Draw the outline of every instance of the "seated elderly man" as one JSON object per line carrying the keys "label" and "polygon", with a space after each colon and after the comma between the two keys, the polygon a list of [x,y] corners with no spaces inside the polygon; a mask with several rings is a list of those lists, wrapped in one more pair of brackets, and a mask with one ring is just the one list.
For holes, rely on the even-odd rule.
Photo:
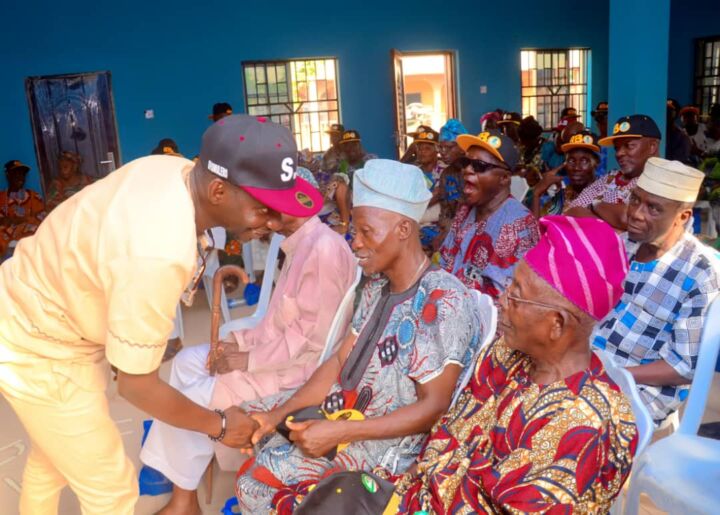
{"label": "seated elderly man", "polygon": [[628,232],[624,235],[630,266],[621,300],[593,333],[592,344],[610,354],[618,365],[625,366],[637,381],[641,396],[658,423],[678,408],[687,395],[697,361],[702,330],[706,322],[707,308],[720,292],[720,257],[716,251],[704,245],[686,230],[704,174],[681,163],[650,157],[631,195],[627,209]]}
{"label": "seated elderly man", "polygon": [[[318,217],[300,218],[282,214],[279,232],[287,237],[281,245],[286,257],[264,318],[256,327],[232,333],[231,340],[222,344],[223,354],[216,364],[218,376],[210,376],[206,367],[209,345],[192,346],[179,353],[174,359],[170,379],[171,385],[199,404],[221,410],[246,401],[294,389],[304,383],[317,366],[334,315],[344,295],[355,279],[357,267],[354,257],[344,239],[321,222]],[[159,513],[200,513],[196,490],[204,471],[215,453],[222,469],[237,471],[244,456],[239,451],[211,441],[203,434],[174,427],[155,420],[139,457],[144,463],[160,471],[174,484],[173,495],[168,505]]]}
{"label": "seated elderly man", "polygon": [[502,314],[500,324],[504,335],[481,353],[474,375],[452,410],[436,424],[416,466],[397,478],[377,470],[376,474],[336,474],[315,487],[309,482],[279,492],[273,502],[279,513],[341,513],[341,503],[367,507],[366,513],[606,513],[629,473],[638,438],[631,406],[618,387],[607,374],[599,357],[592,352],[588,340],[595,321],[603,318],[621,296],[623,281],[628,268],[621,240],[607,224],[597,220],[550,216],[540,219],[541,240],[516,268],[513,279],[501,298]]}
{"label": "seated elderly man", "polygon": [[630,194],[634,189],[648,159],[658,155],[661,136],[660,131],[653,119],[645,115],[637,114],[620,118],[614,126],[613,134],[598,140],[601,146],[614,146],[616,159],[621,169],[612,171],[596,180],[582,191],[569,205],[564,214],[577,217],[595,217],[605,221],[617,229],[623,231],[627,229],[626,208]]}
{"label": "seated elderly man", "polygon": [[458,210],[451,227],[440,250],[440,266],[456,276],[467,286],[487,294],[497,299],[517,264],[525,253],[535,245],[538,239],[537,221],[527,208],[510,195],[511,173],[519,161],[519,153],[511,139],[494,130],[476,136],[465,134],[457,136],[457,143],[467,154],[458,160],[463,171],[464,187],[464,203]]}
{"label": "seated elderly man", "polygon": [[468,365],[479,340],[480,326],[472,294],[456,278],[432,265],[421,249],[418,223],[431,197],[422,173],[417,167],[387,160],[372,160],[354,174],[353,215],[357,230],[353,248],[365,273],[377,276],[366,285],[349,334],[337,352],[314,373],[304,386],[282,404],[275,398],[245,404],[249,412],[270,409],[252,414],[260,425],[252,440],[257,442],[283,422],[279,429],[240,470],[237,482],[237,494],[242,513],[267,513],[273,496],[279,488],[308,480],[317,480],[336,470],[369,470],[380,463],[388,451],[395,451],[403,470],[414,460],[420,450],[424,435],[448,407],[462,368]]}

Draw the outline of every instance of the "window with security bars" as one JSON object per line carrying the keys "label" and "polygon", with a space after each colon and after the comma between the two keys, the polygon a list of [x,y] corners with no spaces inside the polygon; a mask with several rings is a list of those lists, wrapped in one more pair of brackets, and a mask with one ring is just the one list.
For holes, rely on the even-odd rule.
{"label": "window with security bars", "polygon": [[700,107],[702,114],[708,114],[712,105],[720,102],[720,36],[710,37],[696,40],[695,92],[695,102]]}
{"label": "window with security bars", "polygon": [[249,62],[242,62],[244,79],[247,113],[256,116],[264,116],[287,127],[293,134],[300,150],[308,149],[315,153],[327,150],[330,146],[329,136],[326,132],[332,124],[340,122],[340,114],[338,92],[338,60],[334,58],[318,58],[281,61]]}
{"label": "window with security bars", "polygon": [[566,107],[574,107],[583,121],[588,122],[588,66],[591,50],[583,48],[570,48],[568,49],[527,49],[521,51],[521,87],[523,116],[533,116],[547,131],[557,126],[562,110]]}

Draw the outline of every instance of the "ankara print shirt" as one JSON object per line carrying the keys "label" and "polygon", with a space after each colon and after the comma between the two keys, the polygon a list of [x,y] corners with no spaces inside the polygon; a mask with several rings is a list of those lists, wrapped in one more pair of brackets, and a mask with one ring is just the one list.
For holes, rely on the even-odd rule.
{"label": "ankara print shirt", "polygon": [[527,251],[534,247],[539,239],[539,231],[537,221],[530,211],[513,197],[509,197],[493,214],[484,220],[476,221],[476,207],[465,204],[459,208],[450,230],[440,250],[440,266],[457,277],[468,287],[489,295],[497,300],[514,271],[515,267]]}
{"label": "ankara print shirt", "polygon": [[436,424],[420,457],[417,476],[401,476],[396,482],[396,491],[403,495],[400,513],[409,513],[424,510],[440,513],[606,513],[629,474],[638,439],[632,408],[618,387],[606,373],[599,358],[594,353],[588,368],[553,384],[539,385],[532,382],[529,373],[532,363],[526,355],[509,349],[501,339],[483,351],[473,377],[453,409]]}

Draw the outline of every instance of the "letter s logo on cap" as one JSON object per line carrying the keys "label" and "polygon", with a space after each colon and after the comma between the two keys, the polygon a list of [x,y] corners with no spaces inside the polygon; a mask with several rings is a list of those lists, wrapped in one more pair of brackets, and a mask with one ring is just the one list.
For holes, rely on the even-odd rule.
{"label": "letter s logo on cap", "polygon": [[283,160],[281,166],[283,172],[281,175],[281,179],[283,182],[287,182],[295,178],[296,173],[293,167],[293,158],[288,157]]}

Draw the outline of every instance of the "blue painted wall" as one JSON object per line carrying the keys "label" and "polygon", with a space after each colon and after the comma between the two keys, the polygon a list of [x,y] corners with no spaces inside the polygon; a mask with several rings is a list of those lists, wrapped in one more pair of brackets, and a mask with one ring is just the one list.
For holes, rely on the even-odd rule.
{"label": "blue painted wall", "polygon": [[[28,76],[102,70],[111,70],[123,162],[148,153],[161,137],[174,137],[185,155],[195,154],[213,102],[228,100],[238,113],[244,105],[240,62],[246,60],[325,56],[338,56],[340,64],[341,112],[344,123],[361,131],[366,148],[385,157],[393,157],[393,131],[392,74],[389,53],[391,47],[406,51],[449,49],[457,51],[461,117],[471,131],[478,131],[480,115],[497,107],[520,110],[519,49],[583,46],[592,48],[592,105],[607,98],[608,40],[608,1],[584,2],[568,1],[460,2],[367,0],[345,4],[323,0],[315,2],[242,2],[177,0],[172,2],[126,0],[122,2],[75,1],[71,3],[40,0],[3,6],[3,28],[0,32],[0,65],[3,71],[0,83],[0,163],[15,157],[36,167],[23,80]],[[30,187],[40,188],[35,169],[28,178]],[[155,120],[144,120],[144,109],[155,109]],[[488,94],[480,95],[480,85],[488,86]]]}
{"label": "blue painted wall", "polygon": [[720,0],[673,0],[671,7],[669,68],[668,85],[668,95],[676,99],[683,105],[694,102],[693,80],[695,64],[694,58],[694,39],[709,36],[720,36]]}
{"label": "blue painted wall", "polygon": [[[610,132],[618,117],[636,113],[648,115],[658,124],[661,134],[665,134],[665,117],[667,93],[668,59],[670,14],[670,0],[610,0],[610,26],[609,106]],[[661,154],[665,146],[661,144]]]}

